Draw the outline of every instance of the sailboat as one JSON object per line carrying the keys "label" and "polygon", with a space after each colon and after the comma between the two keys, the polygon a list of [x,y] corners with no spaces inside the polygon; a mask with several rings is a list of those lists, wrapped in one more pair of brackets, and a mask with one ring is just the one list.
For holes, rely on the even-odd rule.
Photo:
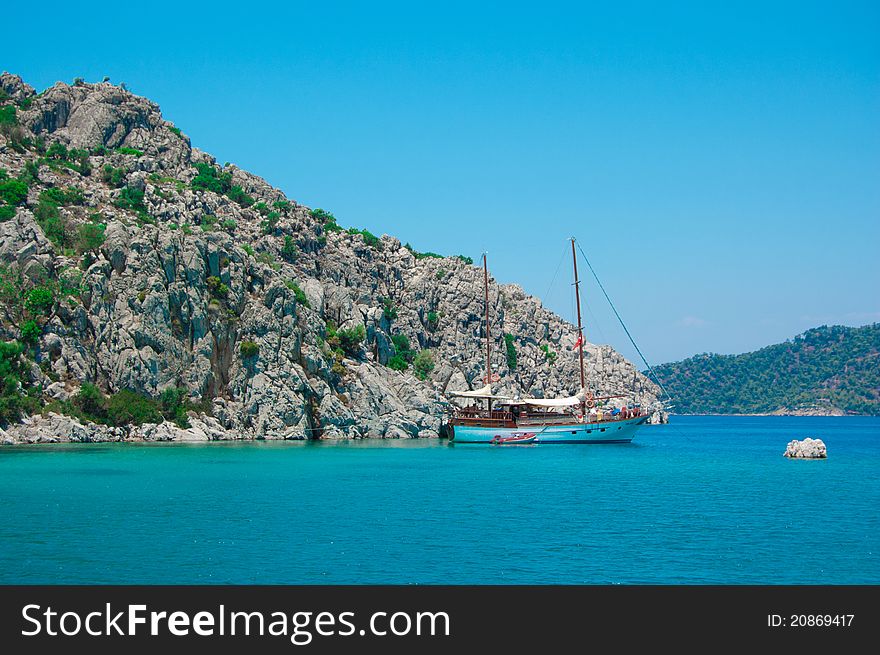
{"label": "sailboat", "polygon": [[[488,290],[488,272],[487,255],[483,254],[486,336],[486,373],[483,387],[468,391],[450,392],[451,396],[473,400],[475,404],[455,408],[448,424],[452,443],[496,443],[524,433],[534,434],[534,443],[591,444],[628,443],[632,441],[637,431],[648,419],[648,414],[638,405],[627,407],[603,407],[605,401],[626,396],[596,396],[586,388],[584,357],[584,340],[581,316],[578,272],[574,238],[571,239],[577,312],[577,346],[579,355],[580,391],[573,396],[553,399],[535,398],[514,398],[493,394],[492,385],[501,378],[492,372]],[[479,406],[480,401],[485,401],[485,408]]]}

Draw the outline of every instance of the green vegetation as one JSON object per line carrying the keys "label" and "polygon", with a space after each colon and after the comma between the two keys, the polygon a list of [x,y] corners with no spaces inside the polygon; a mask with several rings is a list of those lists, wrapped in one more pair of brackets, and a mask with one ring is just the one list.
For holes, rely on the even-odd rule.
{"label": "green vegetation", "polygon": [[266,215],[269,211],[268,206],[265,202],[261,201],[253,205],[253,209],[262,215]]}
{"label": "green vegetation", "polygon": [[5,424],[11,421],[15,421],[23,415],[30,414],[37,410],[39,406],[39,388],[30,384],[30,363],[24,356],[25,348],[23,344],[16,342],[0,342],[0,424]]}
{"label": "green vegetation", "polygon": [[504,339],[506,347],[506,357],[509,370],[515,370],[517,366],[517,352],[514,343],[515,339],[514,335],[507,333],[504,334]]}
{"label": "green vegetation", "polygon": [[118,208],[130,210],[136,213],[141,221],[147,223],[153,223],[154,221],[150,215],[144,202],[144,191],[130,186],[124,186],[121,190],[114,204]]}
{"label": "green vegetation", "polygon": [[178,137],[182,138],[182,134],[181,129],[173,126],[169,126],[169,131],[171,132]]}
{"label": "green vegetation", "polygon": [[227,285],[221,282],[220,278],[216,276],[209,276],[206,281],[209,292],[214,299],[226,299],[230,290]]}
{"label": "green vegetation", "polygon": [[403,246],[412,253],[417,260],[429,258],[437,258],[442,259],[444,256],[433,252],[420,252],[416,250],[408,243]]}
{"label": "green vegetation", "polygon": [[216,216],[210,214],[206,214],[201,217],[200,222],[200,226],[203,232],[212,232],[218,220]]}
{"label": "green vegetation", "polygon": [[284,244],[282,247],[281,252],[282,258],[286,261],[291,263],[295,261],[298,254],[298,248],[295,241],[291,235],[285,235],[284,240]]}
{"label": "green vegetation", "polygon": [[322,224],[324,229],[328,232],[340,232],[343,228],[337,224],[335,216],[330,212],[319,208],[310,210],[311,217]]}
{"label": "green vegetation", "polygon": [[199,162],[194,164],[198,173],[191,183],[192,190],[205,190],[214,192],[220,194],[226,193],[231,186],[231,174],[218,171],[215,167],[208,164]]}
{"label": "green vegetation", "polygon": [[42,191],[39,196],[39,201],[43,201],[48,202],[57,206],[84,205],[85,201],[84,195],[82,189],[73,186],[69,186],[65,189],[55,187],[49,188]]}
{"label": "green vegetation", "polygon": [[115,188],[119,188],[125,185],[126,170],[120,168],[116,168],[109,164],[105,164],[101,171],[101,179],[106,183]]}
{"label": "green vegetation", "polygon": [[169,419],[182,428],[186,428],[191,427],[186,412],[194,407],[190,400],[188,390],[184,387],[171,387],[163,391],[159,397],[159,408],[165,418]]}
{"label": "green vegetation", "polygon": [[294,294],[295,299],[297,303],[306,307],[310,307],[308,299],[305,293],[299,286],[295,281],[289,280],[285,282],[286,287],[291,290]]}
{"label": "green vegetation", "polygon": [[252,257],[254,256],[254,252],[253,248],[249,245],[244,243],[241,247],[248,255]]}
{"label": "green vegetation", "polygon": [[105,235],[106,225],[98,222],[91,222],[80,225],[77,229],[77,250],[81,253],[92,251],[97,251],[105,241]]}
{"label": "green vegetation", "polygon": [[233,219],[224,219],[221,224],[222,229],[230,233],[234,232],[237,227],[237,222]]}
{"label": "green vegetation", "polygon": [[116,149],[116,153],[117,152],[124,155],[129,155],[137,157],[141,157],[144,153],[140,150],[134,148],[126,147],[120,147]]}
{"label": "green vegetation", "polygon": [[546,362],[551,365],[554,363],[557,357],[557,353],[550,349],[548,345],[545,344],[540,346],[540,349],[544,354]]}
{"label": "green vegetation", "polygon": [[851,413],[880,415],[880,323],[857,328],[838,326],[814,328],[785,342],[740,355],[701,354],[682,361],[654,367],[658,378],[674,399],[674,412],[684,414],[717,413],[766,413],[784,409],[833,406]]}
{"label": "green vegetation", "polygon": [[360,230],[352,227],[347,230],[348,235],[361,235],[363,238],[366,245],[381,251],[381,243],[380,238],[371,233],[369,230],[365,229]]}
{"label": "green vegetation", "polygon": [[20,336],[21,341],[28,344],[36,344],[42,334],[42,330],[36,321],[32,320],[27,320],[21,326],[20,331],[21,335]]}
{"label": "green vegetation", "polygon": [[473,265],[473,259],[470,257],[462,255],[456,255],[455,257],[463,262],[468,265]]}
{"label": "green vegetation", "polygon": [[23,181],[19,179],[9,179],[0,183],[0,201],[10,206],[17,206],[26,203],[28,192],[28,185]]}
{"label": "green vegetation", "polygon": [[273,207],[280,211],[285,212],[289,210],[292,206],[292,202],[285,200],[277,201],[273,202]]}
{"label": "green vegetation", "polygon": [[248,207],[254,204],[254,199],[245,192],[240,185],[232,185],[226,194],[229,198],[243,207]]}
{"label": "green vegetation", "polygon": [[277,271],[281,268],[280,264],[276,262],[273,254],[269,252],[260,252],[257,256],[257,261],[264,264],[269,265],[272,269]]}
{"label": "green vegetation", "polygon": [[240,345],[240,354],[243,359],[247,359],[255,357],[259,354],[259,345],[252,341],[243,341]]}
{"label": "green vegetation", "polygon": [[0,107],[0,128],[14,126],[18,125],[18,121],[16,113],[16,109],[14,105],[4,105]]}
{"label": "green vegetation", "polygon": [[326,326],[326,343],[332,350],[340,355],[345,354],[353,358],[359,357],[361,353],[361,345],[366,336],[364,326],[359,324],[352,328],[346,329],[338,329],[332,321],[327,321]]}
{"label": "green vegetation", "polygon": [[28,293],[25,300],[25,308],[32,316],[41,317],[50,314],[55,302],[55,295],[51,288],[43,286],[38,286],[31,289]]}
{"label": "green vegetation", "polygon": [[394,349],[394,354],[388,361],[388,367],[399,371],[405,371],[413,361],[417,353],[411,349],[409,339],[403,334],[397,334],[392,336],[392,342]]}
{"label": "green vegetation", "polygon": [[433,331],[438,326],[439,322],[440,315],[435,310],[431,310],[427,312],[426,317],[429,328]]}
{"label": "green vegetation", "polygon": [[352,328],[339,330],[338,329],[337,334],[342,350],[351,357],[359,357],[361,345],[365,338],[365,328],[361,323]]}
{"label": "green vegetation", "polygon": [[267,235],[272,233],[276,228],[280,218],[280,213],[276,211],[270,211],[266,216],[266,217],[261,223],[261,229],[262,233]]}
{"label": "green vegetation", "polygon": [[438,280],[442,280],[446,273],[445,269],[440,268],[442,269],[438,269],[434,277]]}
{"label": "green vegetation", "polygon": [[86,382],[81,385],[79,392],[68,401],[64,402],[53,401],[45,409],[73,416],[79,420],[114,426],[139,425],[146,423],[159,423],[166,419],[172,421],[182,428],[190,427],[186,412],[199,406],[191,402],[186,387],[174,387],[164,390],[157,399],[130,389],[123,389],[107,397],[96,385]]}
{"label": "green vegetation", "polygon": [[395,320],[398,316],[398,308],[396,304],[392,299],[388,298],[381,299],[383,310],[383,315],[386,320],[391,321]]}
{"label": "green vegetation", "polygon": [[245,192],[241,186],[232,184],[232,173],[219,171],[216,167],[206,163],[199,162],[193,165],[198,172],[190,185],[193,190],[210,191],[219,194],[224,194],[229,198],[243,207],[248,207],[254,204],[254,199]]}
{"label": "green vegetation", "polygon": [[107,419],[111,424],[119,426],[132,424],[139,425],[146,423],[161,423],[163,417],[156,401],[146,396],[124,388],[110,397],[107,406]]}
{"label": "green vegetation", "polygon": [[425,380],[431,372],[435,368],[435,364],[432,353],[428,350],[420,350],[413,360],[413,366],[416,376],[421,380]]}

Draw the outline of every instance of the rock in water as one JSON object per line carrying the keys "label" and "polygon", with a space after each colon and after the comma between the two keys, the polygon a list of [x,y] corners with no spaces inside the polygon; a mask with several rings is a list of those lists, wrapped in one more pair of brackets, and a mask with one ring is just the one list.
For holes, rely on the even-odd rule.
{"label": "rock in water", "polygon": [[801,441],[795,440],[788,443],[784,456],[789,458],[806,459],[822,459],[827,458],[826,444],[820,439],[807,438]]}

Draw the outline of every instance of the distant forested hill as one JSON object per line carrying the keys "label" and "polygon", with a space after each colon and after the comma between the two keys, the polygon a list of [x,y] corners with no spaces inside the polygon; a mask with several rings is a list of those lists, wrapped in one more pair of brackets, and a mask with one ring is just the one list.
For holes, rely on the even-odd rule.
{"label": "distant forested hill", "polygon": [[825,326],[812,329],[785,342],[740,355],[701,354],[682,361],[657,366],[654,370],[674,401],[673,413],[683,414],[722,413],[772,413],[823,414],[846,413],[880,415],[880,322],[863,327]]}

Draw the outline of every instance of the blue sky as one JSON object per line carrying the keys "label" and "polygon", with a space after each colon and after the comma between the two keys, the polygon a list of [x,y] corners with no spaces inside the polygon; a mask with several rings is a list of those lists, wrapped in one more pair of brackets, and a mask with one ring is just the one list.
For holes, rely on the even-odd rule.
{"label": "blue sky", "polygon": [[[0,67],[18,73],[38,89],[79,76],[94,82],[105,75],[156,101],[197,147],[263,176],[302,204],[333,210],[340,223],[394,235],[420,249],[475,257],[488,249],[492,273],[503,282],[518,282],[567,318],[573,318],[566,237],[576,234],[647,357],[656,363],[707,351],[730,353],[754,349],[823,323],[863,324],[880,320],[880,4],[867,2],[597,3],[210,3],[192,9],[180,3],[116,3],[42,4],[39,14],[21,3],[5,9],[6,22],[34,28],[6,30],[0,48]],[[635,355],[595,287],[587,284],[587,337]]]}

